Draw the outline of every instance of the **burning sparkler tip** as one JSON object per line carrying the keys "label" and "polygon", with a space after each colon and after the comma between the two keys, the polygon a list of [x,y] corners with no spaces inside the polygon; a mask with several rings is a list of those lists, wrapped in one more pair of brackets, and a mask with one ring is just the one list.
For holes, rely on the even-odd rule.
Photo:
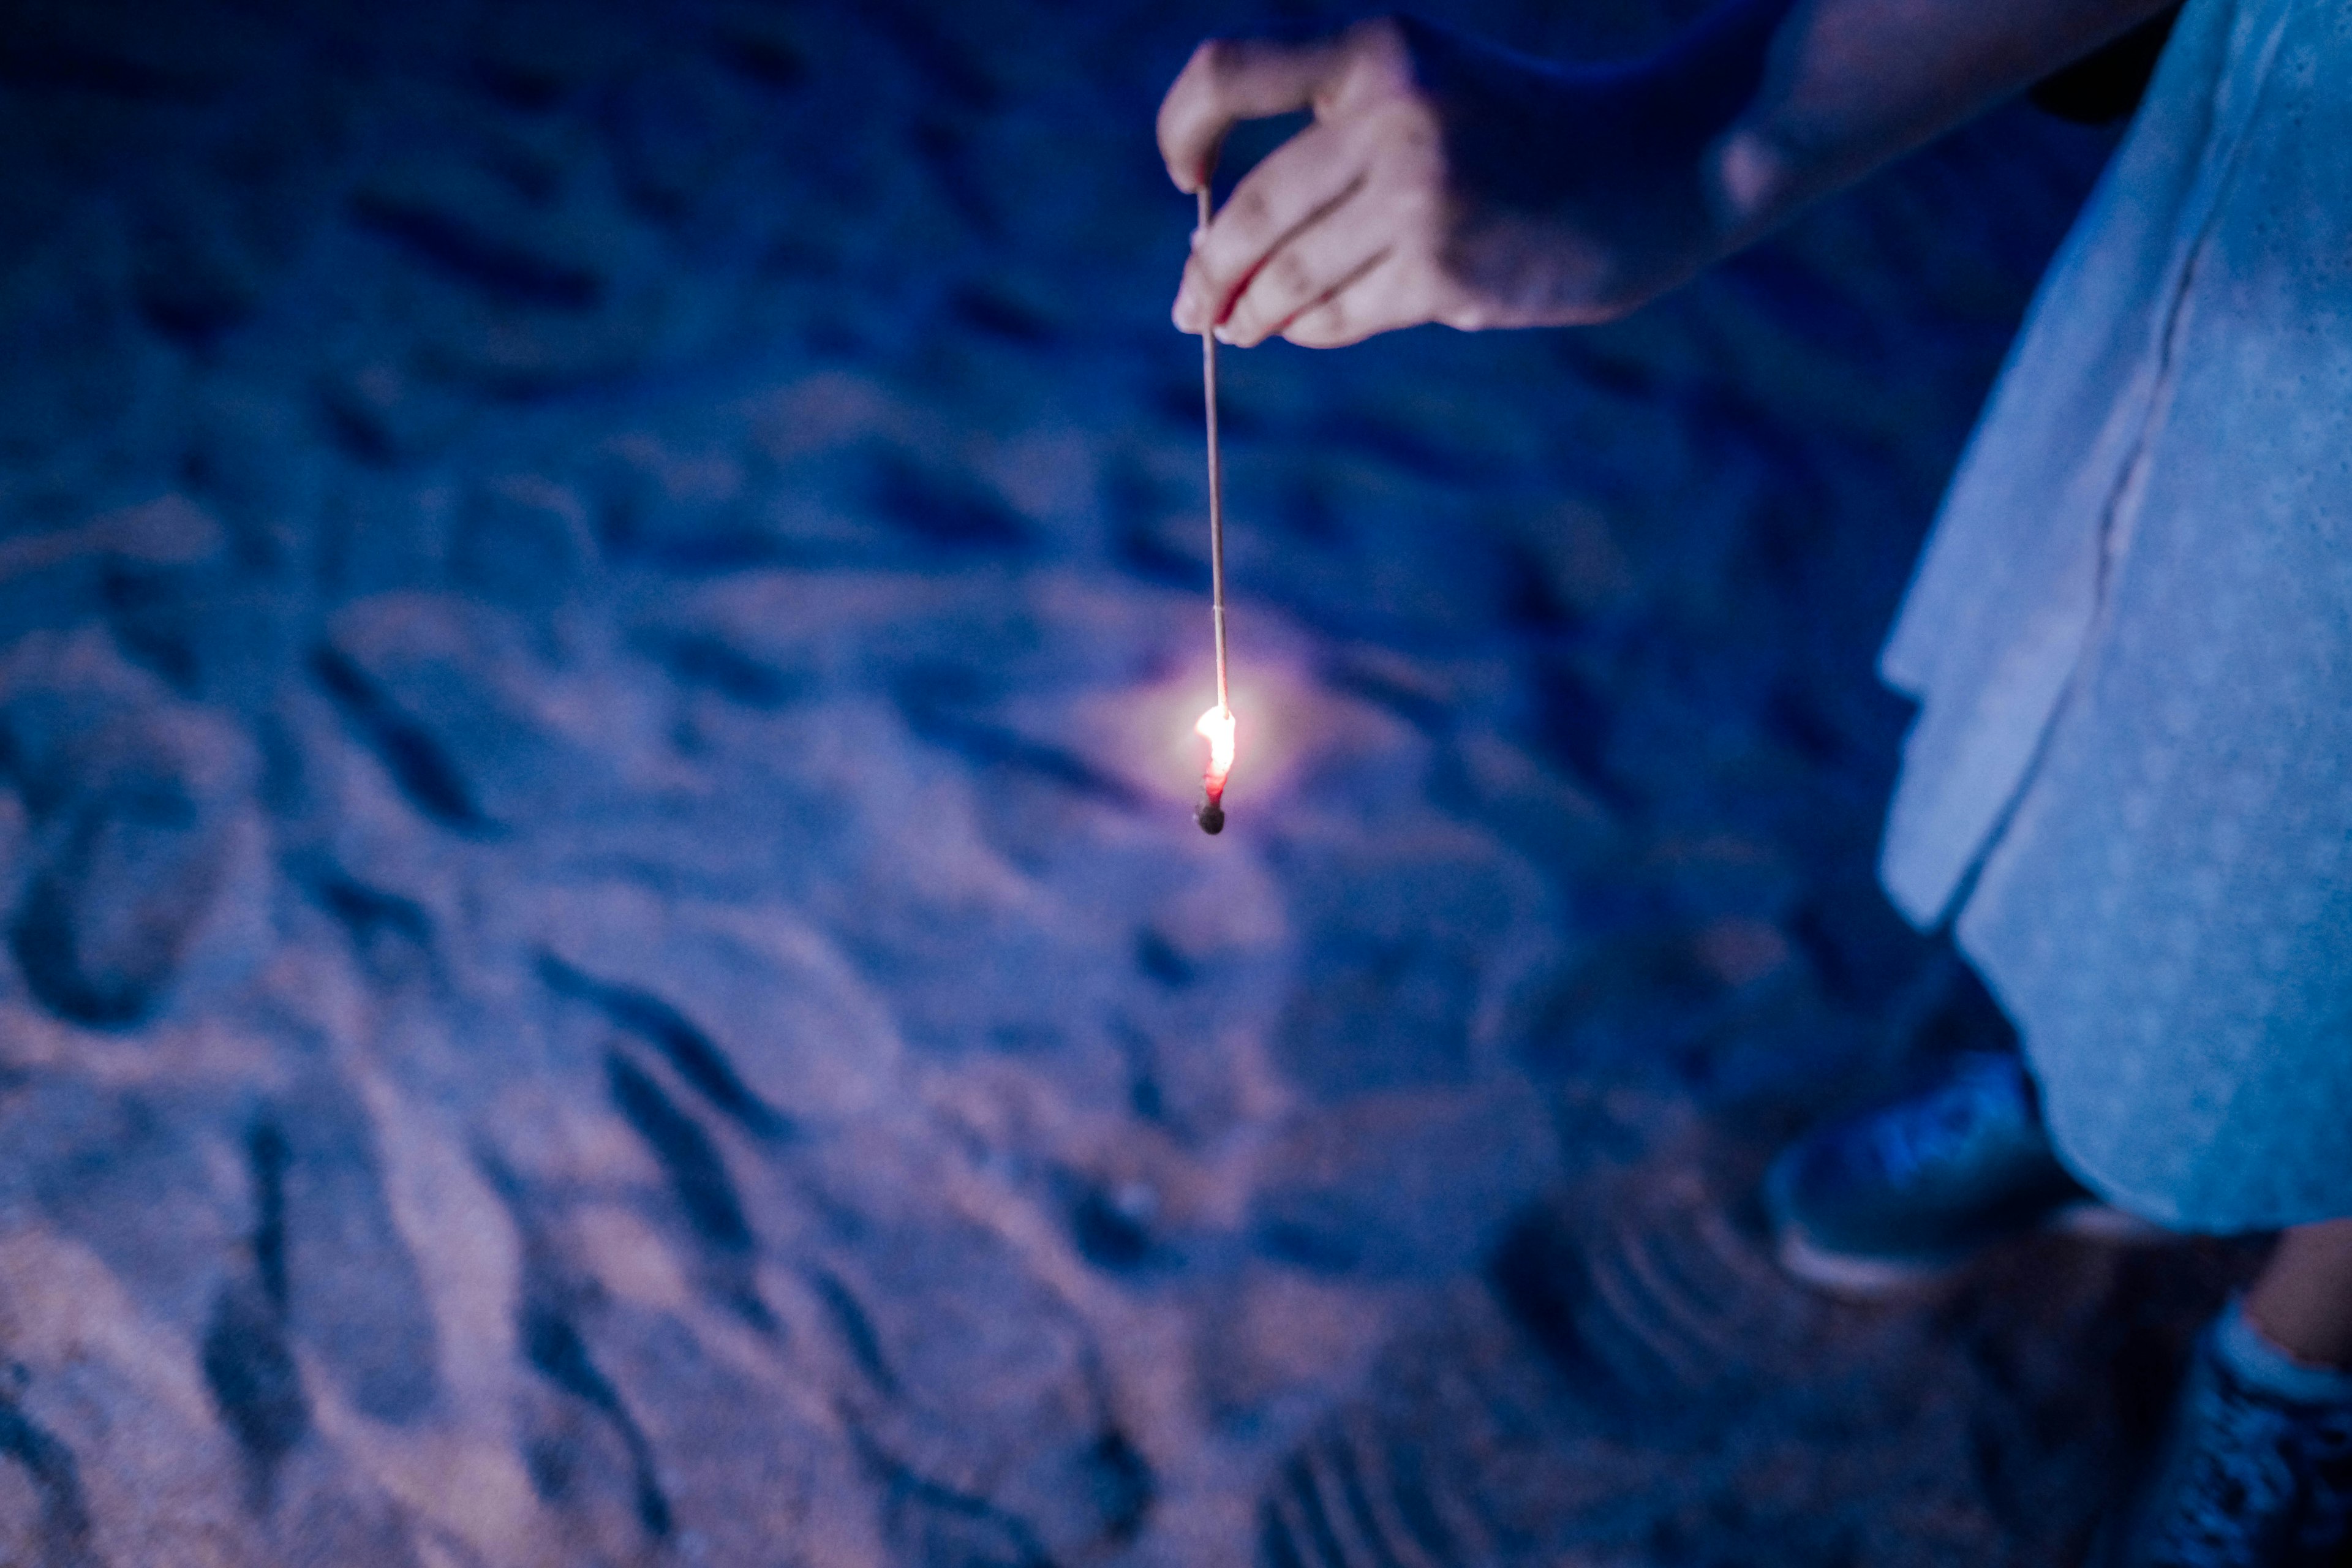
{"label": "burning sparkler tip", "polygon": [[1203,778],[1203,804],[1196,810],[1196,820],[1204,832],[1213,835],[1221,832],[1225,821],[1221,800],[1234,760],[1235,727],[1233,714],[1221,700],[1201,715],[1195,725],[1195,731],[1210,742],[1211,756]]}

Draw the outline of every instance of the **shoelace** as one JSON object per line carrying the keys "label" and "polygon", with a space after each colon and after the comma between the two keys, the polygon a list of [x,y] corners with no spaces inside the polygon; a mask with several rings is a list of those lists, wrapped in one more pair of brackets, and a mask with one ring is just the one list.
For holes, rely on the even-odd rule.
{"label": "shoelace", "polygon": [[[2242,1390],[2224,1373],[2211,1394],[2217,1407],[2201,1421],[2199,1446],[2187,1458],[2150,1541],[2150,1560],[2163,1568],[2269,1568],[2273,1563],[2312,1561],[2344,1542],[2352,1521],[2352,1410],[2300,1411]],[[2282,1560],[2281,1550],[2289,1546],[2295,1557]]]}

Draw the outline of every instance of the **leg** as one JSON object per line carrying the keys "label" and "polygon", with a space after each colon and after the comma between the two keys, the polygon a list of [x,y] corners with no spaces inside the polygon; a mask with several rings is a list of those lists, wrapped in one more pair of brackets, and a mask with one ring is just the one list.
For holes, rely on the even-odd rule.
{"label": "leg", "polygon": [[2352,1368],[2352,1218],[2303,1226],[2284,1232],[2263,1270],[2245,1299],[2244,1310],[2261,1334],[2296,1361],[2318,1365]]}

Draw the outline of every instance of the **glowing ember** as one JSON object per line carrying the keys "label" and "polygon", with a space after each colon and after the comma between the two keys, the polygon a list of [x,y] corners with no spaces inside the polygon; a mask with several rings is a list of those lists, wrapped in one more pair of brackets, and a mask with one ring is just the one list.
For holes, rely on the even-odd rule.
{"label": "glowing ember", "polygon": [[1196,723],[1195,731],[1210,742],[1210,757],[1204,775],[1207,789],[1212,798],[1221,795],[1234,756],[1235,721],[1230,710],[1222,705],[1215,705],[1204,711]]}
{"label": "glowing ember", "polygon": [[1222,796],[1234,756],[1235,721],[1231,710],[1221,702],[1209,708],[1196,722],[1195,731],[1210,743],[1210,758],[1204,773],[1204,803],[1196,814],[1196,819],[1204,831],[1213,834],[1220,832],[1223,824]]}

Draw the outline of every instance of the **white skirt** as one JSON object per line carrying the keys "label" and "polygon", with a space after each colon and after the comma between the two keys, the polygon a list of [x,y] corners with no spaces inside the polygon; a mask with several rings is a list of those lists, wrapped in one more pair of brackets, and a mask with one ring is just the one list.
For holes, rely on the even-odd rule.
{"label": "white skirt", "polygon": [[2189,0],[2138,118],[2045,282],[1948,499],[1881,664],[1887,681],[1921,701],[1889,819],[1881,874],[1898,907],[1923,927],[1955,919],[1957,939],[2019,1025],[2060,1152],[2091,1185],[2124,1207],[2178,1228],[2231,1232],[2352,1215],[2352,8],[2332,0]]}

